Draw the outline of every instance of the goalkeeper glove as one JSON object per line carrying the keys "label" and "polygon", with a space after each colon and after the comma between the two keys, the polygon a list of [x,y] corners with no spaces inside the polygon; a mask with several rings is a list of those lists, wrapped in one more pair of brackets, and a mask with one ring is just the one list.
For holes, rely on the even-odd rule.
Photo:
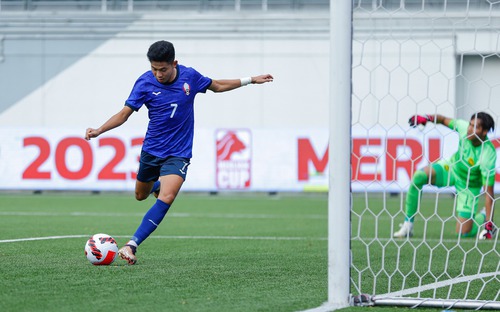
{"label": "goalkeeper glove", "polygon": [[480,233],[480,237],[479,238],[484,240],[485,239],[493,239],[493,237],[495,234],[497,230],[496,226],[494,225],[492,221],[487,221],[484,226],[484,230]]}
{"label": "goalkeeper glove", "polygon": [[428,121],[434,122],[434,117],[429,115],[423,115],[425,116],[419,115],[414,115],[409,118],[408,122],[411,127],[415,127],[419,125],[423,125],[425,126]]}

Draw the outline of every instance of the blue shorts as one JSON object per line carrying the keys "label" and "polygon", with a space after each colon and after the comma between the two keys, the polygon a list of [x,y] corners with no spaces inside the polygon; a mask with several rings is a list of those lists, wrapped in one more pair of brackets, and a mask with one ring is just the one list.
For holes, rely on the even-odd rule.
{"label": "blue shorts", "polygon": [[166,158],[160,158],[143,151],[141,151],[139,168],[137,176],[137,180],[141,182],[146,182],[157,181],[161,175],[162,176],[173,174],[180,176],[185,180],[187,174],[187,170],[190,163],[190,159],[186,158],[178,157],[174,156],[170,156]]}

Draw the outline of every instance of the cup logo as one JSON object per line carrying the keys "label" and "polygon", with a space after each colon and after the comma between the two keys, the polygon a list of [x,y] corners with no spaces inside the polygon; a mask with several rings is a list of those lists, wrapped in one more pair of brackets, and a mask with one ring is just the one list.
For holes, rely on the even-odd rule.
{"label": "cup logo", "polygon": [[243,129],[220,129],[216,131],[216,184],[218,189],[245,189],[250,188],[251,184],[251,134],[249,130]]}

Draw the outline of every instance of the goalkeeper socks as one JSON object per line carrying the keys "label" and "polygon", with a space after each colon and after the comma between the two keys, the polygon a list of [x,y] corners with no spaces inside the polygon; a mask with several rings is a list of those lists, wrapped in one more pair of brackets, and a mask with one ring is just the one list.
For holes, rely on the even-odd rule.
{"label": "goalkeeper socks", "polygon": [[133,242],[134,241],[139,245],[156,229],[163,219],[168,211],[170,205],[158,199],[157,199],[155,203],[149,210],[145,215],[140,225],[132,238]]}
{"label": "goalkeeper socks", "polygon": [[472,227],[470,231],[467,233],[460,234],[462,235],[460,236],[465,238],[468,237],[475,237],[481,225],[482,225],[485,223],[486,217],[485,213],[482,211],[481,211],[474,216],[474,219],[472,223]]}
{"label": "goalkeeper socks", "polygon": [[481,226],[485,223],[486,217],[485,213],[481,212],[478,212],[474,217],[474,222],[473,220],[471,231],[468,233],[470,237],[474,237],[477,234],[480,227]]}
{"label": "goalkeeper socks", "polygon": [[423,186],[428,183],[428,176],[423,170],[419,170],[415,172],[413,177],[409,188],[407,193],[405,206],[406,214],[405,221],[414,222],[414,217],[418,209],[418,204],[420,197],[421,191]]}

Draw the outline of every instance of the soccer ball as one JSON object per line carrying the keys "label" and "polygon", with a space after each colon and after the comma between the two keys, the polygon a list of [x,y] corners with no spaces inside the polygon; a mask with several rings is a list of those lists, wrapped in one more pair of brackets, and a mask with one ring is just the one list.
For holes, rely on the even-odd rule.
{"label": "soccer ball", "polygon": [[118,247],[116,242],[114,238],[106,234],[100,233],[94,235],[86,242],[85,247],[85,254],[88,260],[94,265],[108,265],[114,262],[118,251]]}

